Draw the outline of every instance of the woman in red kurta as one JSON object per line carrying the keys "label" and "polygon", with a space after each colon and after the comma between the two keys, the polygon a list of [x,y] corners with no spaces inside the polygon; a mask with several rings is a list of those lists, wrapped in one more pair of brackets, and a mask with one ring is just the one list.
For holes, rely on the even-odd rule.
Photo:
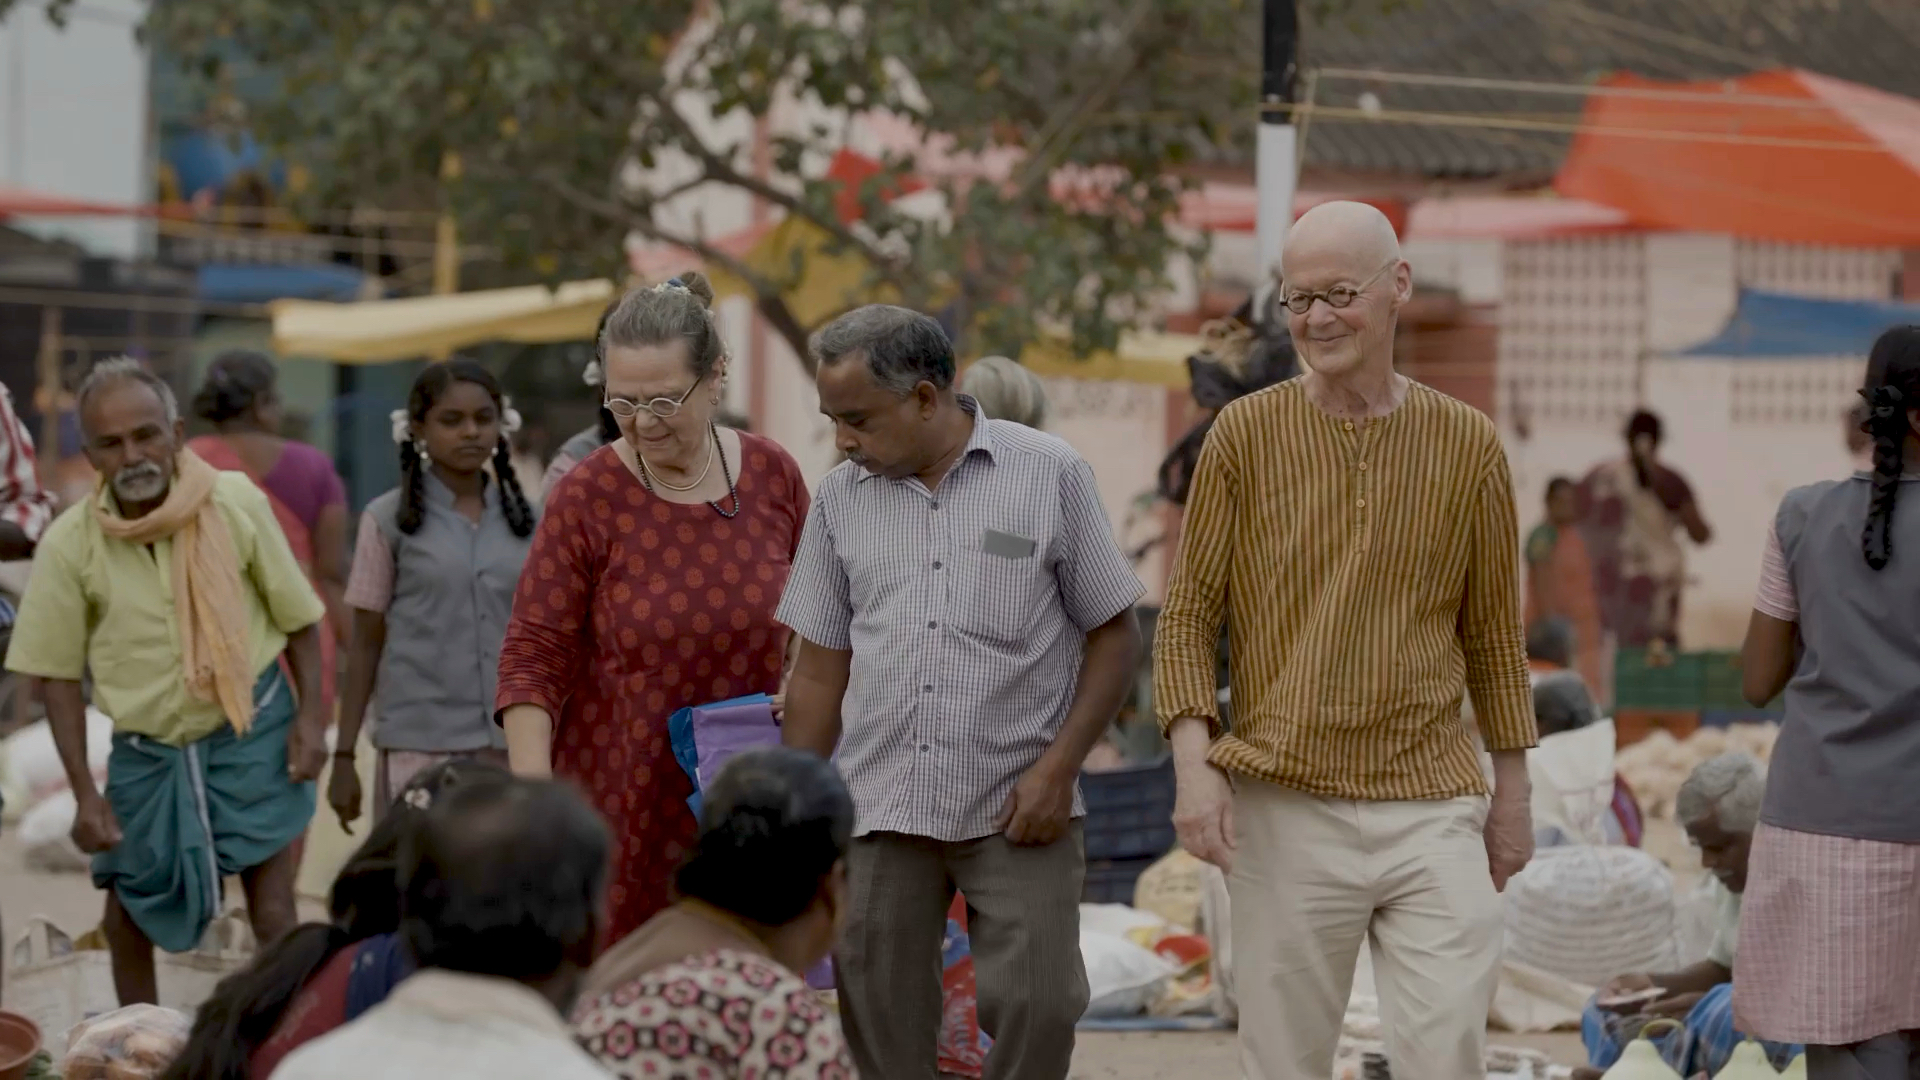
{"label": "woman in red kurta", "polygon": [[501,657],[497,701],[516,773],[565,777],[582,787],[613,829],[616,848],[610,887],[610,940],[617,941],[670,903],[673,876],[697,833],[687,802],[692,787],[671,753],[667,720],[679,708],[779,689],[788,634],[773,618],[807,512],[808,494],[796,463],[776,442],[714,425],[726,358],[697,275],[667,285],[640,289],[624,298],[603,331],[608,408],[620,422],[623,438],[591,454],[547,494],[543,519],[523,571]]}

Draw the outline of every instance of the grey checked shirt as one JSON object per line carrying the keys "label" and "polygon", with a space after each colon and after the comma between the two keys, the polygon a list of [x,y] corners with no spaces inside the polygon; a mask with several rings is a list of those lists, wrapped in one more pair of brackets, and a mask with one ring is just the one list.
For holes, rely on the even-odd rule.
{"label": "grey checked shirt", "polygon": [[[855,798],[859,836],[882,830],[952,842],[987,836],[1018,777],[1041,757],[1058,734],[1071,705],[1087,633],[1132,607],[1145,592],[1113,537],[1090,467],[1062,440],[1007,421],[980,419],[970,397],[961,403],[977,419],[962,456],[932,493],[916,479],[890,480],[846,462],[820,482],[777,617],[816,646],[853,652],[837,759]],[[1085,812],[1076,791],[1074,815]]]}

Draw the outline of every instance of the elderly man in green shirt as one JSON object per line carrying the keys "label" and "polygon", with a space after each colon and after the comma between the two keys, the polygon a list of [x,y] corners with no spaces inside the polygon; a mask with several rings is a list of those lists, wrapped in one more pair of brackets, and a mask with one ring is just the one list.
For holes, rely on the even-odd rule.
{"label": "elderly man in green shirt", "polygon": [[[315,806],[314,780],[325,761],[319,628],[324,606],[295,560],[264,495],[244,474],[219,472],[185,448],[176,399],[167,385],[132,359],[96,364],[76,395],[87,457],[102,478],[96,497],[67,509],[42,539],[5,663],[9,670],[46,680],[49,722],[78,806],[72,838],[92,859],[94,884],[108,892],[104,924],[121,1004],[157,1001],[153,945],[178,953],[193,948],[220,907],[223,879],[239,873],[257,938],[272,941],[296,924],[294,889],[299,845]],[[104,794],[88,772],[82,674],[92,675],[94,704],[113,719],[115,730]],[[297,693],[279,664],[284,653]]]}

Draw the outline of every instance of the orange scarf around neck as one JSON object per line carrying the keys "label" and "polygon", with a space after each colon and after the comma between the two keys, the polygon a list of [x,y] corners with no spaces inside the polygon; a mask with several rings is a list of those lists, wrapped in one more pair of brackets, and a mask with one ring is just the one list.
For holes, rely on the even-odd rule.
{"label": "orange scarf around neck", "polygon": [[[253,715],[253,687],[257,673],[251,671],[247,611],[242,593],[239,561],[232,534],[212,495],[220,473],[196,454],[184,448],[178,452],[174,477],[163,504],[138,519],[127,519],[109,511],[105,498],[95,498],[94,515],[105,535],[133,544],[150,545],[165,539],[172,539],[170,573],[186,686],[196,698],[218,704],[238,734],[247,734]],[[104,494],[110,480],[102,476],[97,494]]]}

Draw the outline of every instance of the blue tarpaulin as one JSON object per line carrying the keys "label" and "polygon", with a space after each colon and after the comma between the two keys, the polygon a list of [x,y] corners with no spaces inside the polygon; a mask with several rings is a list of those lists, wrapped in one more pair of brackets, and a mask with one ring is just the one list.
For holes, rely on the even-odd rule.
{"label": "blue tarpaulin", "polygon": [[239,304],[263,303],[286,298],[331,301],[351,301],[362,299],[366,274],[345,265],[308,265],[206,264],[198,268],[198,297],[204,301]]}
{"label": "blue tarpaulin", "polygon": [[1748,358],[1789,358],[1866,355],[1879,334],[1894,326],[1920,323],[1920,304],[1886,301],[1823,299],[1744,289],[1740,292],[1736,310],[1725,327],[1712,339],[1681,351],[1682,356]]}

